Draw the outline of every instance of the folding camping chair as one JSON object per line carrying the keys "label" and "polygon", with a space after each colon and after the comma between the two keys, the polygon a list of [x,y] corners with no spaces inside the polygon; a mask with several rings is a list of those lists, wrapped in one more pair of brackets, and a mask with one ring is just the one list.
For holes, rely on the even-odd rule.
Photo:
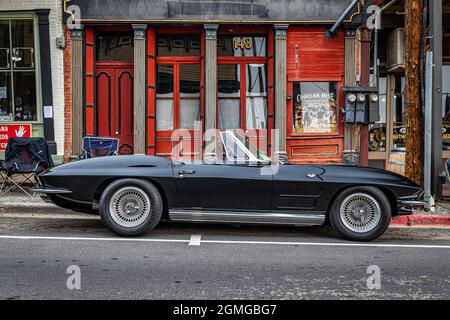
{"label": "folding camping chair", "polygon": [[5,160],[0,162],[0,171],[3,182],[0,188],[0,195],[3,195],[8,192],[16,190],[20,190],[29,196],[33,197],[30,193],[26,191],[26,185],[29,184],[36,186],[38,182],[37,175],[49,168],[54,166],[47,144],[44,138],[20,138],[16,137],[8,140],[7,148],[5,154]]}
{"label": "folding camping chair", "polygon": [[114,138],[92,137],[84,137],[83,140],[82,151],[83,153],[80,159],[87,159],[97,157],[118,155],[119,143],[119,139]]}

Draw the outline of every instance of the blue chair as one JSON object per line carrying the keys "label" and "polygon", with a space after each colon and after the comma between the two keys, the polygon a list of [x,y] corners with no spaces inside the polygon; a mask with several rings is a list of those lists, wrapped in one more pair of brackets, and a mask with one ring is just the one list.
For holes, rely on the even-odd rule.
{"label": "blue chair", "polygon": [[81,159],[86,159],[105,156],[109,156],[118,155],[119,143],[119,139],[114,138],[92,137],[84,137],[83,140],[82,150],[83,152]]}

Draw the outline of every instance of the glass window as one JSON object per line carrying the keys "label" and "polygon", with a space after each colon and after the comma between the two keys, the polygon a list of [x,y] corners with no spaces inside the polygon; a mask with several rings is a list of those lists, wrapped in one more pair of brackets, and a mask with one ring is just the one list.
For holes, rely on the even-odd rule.
{"label": "glass window", "polygon": [[369,125],[369,151],[377,151],[382,152],[386,151],[386,123],[387,89],[387,78],[383,77],[380,77],[378,82],[379,86],[379,116],[380,120],[376,122]]}
{"label": "glass window", "polygon": [[193,34],[177,35],[167,35],[163,34],[157,36],[157,56],[200,56],[200,35]]}
{"label": "glass window", "polygon": [[247,64],[246,67],[246,129],[267,129],[267,81],[266,64]]}
{"label": "glass window", "polygon": [[124,62],[133,61],[134,57],[134,40],[132,32],[97,32],[96,35],[96,61],[120,61]]}
{"label": "glass window", "polygon": [[180,128],[192,130],[199,129],[200,113],[200,64],[181,64],[179,67],[180,89]]}
{"label": "glass window", "polygon": [[36,81],[35,66],[35,45],[34,20],[30,19],[22,19],[18,20],[10,19],[5,20],[0,20],[0,121],[37,121]]}
{"label": "glass window", "polygon": [[156,130],[159,131],[173,130],[174,99],[174,69],[173,65],[157,65],[157,83],[156,106]]}
{"label": "glass window", "polygon": [[337,82],[294,82],[293,99],[293,124],[294,132],[299,133],[333,133],[337,132]]}
{"label": "glass window", "polygon": [[218,65],[218,121],[219,129],[236,129],[240,128],[240,65]]}
{"label": "glass window", "polygon": [[11,20],[12,46],[12,57],[14,68],[34,68],[34,37],[33,20]]}
{"label": "glass window", "polygon": [[393,102],[392,114],[393,120],[393,151],[404,151],[406,144],[406,115],[405,111],[404,98],[405,78],[402,76],[395,76],[395,80]]}
{"label": "glass window", "polygon": [[443,135],[442,139],[443,141],[443,149],[450,150],[450,65],[443,65],[442,68],[442,127]]}
{"label": "glass window", "polygon": [[257,36],[245,35],[241,36],[229,35],[219,35],[217,42],[217,56],[252,57],[266,57],[266,37],[262,36]]}

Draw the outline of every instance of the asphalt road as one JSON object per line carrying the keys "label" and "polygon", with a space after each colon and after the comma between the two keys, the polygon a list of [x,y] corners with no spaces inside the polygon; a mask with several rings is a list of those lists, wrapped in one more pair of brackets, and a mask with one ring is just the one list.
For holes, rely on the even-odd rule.
{"label": "asphalt road", "polygon": [[[141,238],[120,238],[110,233],[95,219],[8,218],[0,216],[0,299],[361,299],[450,299],[450,229],[391,229],[379,240],[369,243],[357,243],[337,239],[329,228],[320,227],[300,228],[243,227],[194,225],[162,223],[155,231]],[[70,265],[80,269],[80,289],[68,290],[67,279],[75,274],[66,273]],[[380,269],[380,289],[369,288],[367,283],[374,284],[373,270]],[[68,284],[75,284],[72,277]]]}

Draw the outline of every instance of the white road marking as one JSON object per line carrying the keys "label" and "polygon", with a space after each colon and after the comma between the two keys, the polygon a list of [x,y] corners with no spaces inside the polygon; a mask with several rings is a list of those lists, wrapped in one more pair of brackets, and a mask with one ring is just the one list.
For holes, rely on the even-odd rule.
{"label": "white road marking", "polygon": [[13,213],[0,213],[0,218],[9,218],[20,219],[24,218],[31,219],[52,219],[59,220],[57,219],[84,220],[100,220],[100,217],[96,215],[90,215],[86,214],[82,216],[77,214],[63,214],[53,213],[49,214],[39,213],[19,213],[21,214]]}
{"label": "white road marking", "polygon": [[[335,243],[331,242],[315,242],[265,241],[253,241],[231,240],[201,240],[202,243],[221,244],[238,244],[261,245],[287,245],[310,246],[349,247],[366,247],[389,248],[425,248],[446,249],[450,249],[450,245],[424,245],[400,244],[378,243],[367,243],[339,242]],[[178,239],[163,239],[141,238],[128,238],[88,237],[66,237],[44,236],[24,236],[0,235],[0,239],[32,240],[64,240],[87,241],[105,241],[128,242],[147,242],[190,243],[190,240]]]}
{"label": "white road marking", "polygon": [[201,242],[201,235],[191,235],[191,237],[188,245],[191,246],[200,246]]}

